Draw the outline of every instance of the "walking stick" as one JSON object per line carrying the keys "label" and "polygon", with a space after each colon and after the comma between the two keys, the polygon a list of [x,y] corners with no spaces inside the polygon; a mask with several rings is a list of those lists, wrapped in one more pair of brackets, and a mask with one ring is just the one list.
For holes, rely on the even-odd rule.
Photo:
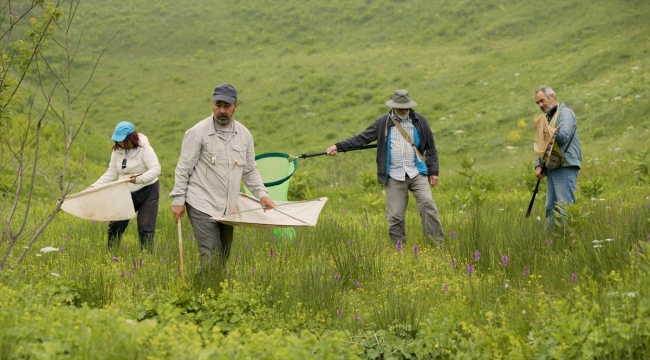
{"label": "walking stick", "polygon": [[180,269],[183,282],[185,283],[184,259],[183,247],[182,240],[182,234],[181,219],[179,219],[177,223],[178,233],[179,252],[180,258]]}

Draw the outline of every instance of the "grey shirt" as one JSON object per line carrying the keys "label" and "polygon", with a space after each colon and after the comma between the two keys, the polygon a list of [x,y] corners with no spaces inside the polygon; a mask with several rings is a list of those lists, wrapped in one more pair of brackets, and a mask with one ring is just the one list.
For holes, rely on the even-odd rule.
{"label": "grey shirt", "polygon": [[181,153],[175,172],[175,185],[170,195],[173,199],[172,206],[189,204],[200,211],[213,216],[226,214],[236,211],[236,201],[240,191],[240,185],[242,180],[246,186],[257,198],[268,197],[268,192],[264,185],[255,161],[253,137],[247,128],[237,121],[233,119],[231,126],[223,127],[215,125],[212,114],[207,118],[201,121],[185,132],[182,144]]}

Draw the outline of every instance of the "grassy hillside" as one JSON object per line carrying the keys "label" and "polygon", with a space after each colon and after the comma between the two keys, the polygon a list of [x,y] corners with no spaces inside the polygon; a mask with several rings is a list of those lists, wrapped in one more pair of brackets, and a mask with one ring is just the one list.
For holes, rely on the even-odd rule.
{"label": "grassy hillside", "polygon": [[[614,149],[635,152],[650,130],[650,25],[650,4],[646,1],[551,1],[540,4],[523,1],[497,2],[469,1],[285,1],[281,2],[139,1],[124,2],[89,1],[82,5],[76,20],[85,24],[84,43],[85,63],[81,60],[78,71],[89,70],[92,58],[114,34],[118,33],[101,64],[95,85],[115,80],[93,109],[81,146],[89,157],[86,175],[90,178],[100,175],[109,156],[111,128],[120,120],[127,119],[150,138],[163,164],[163,184],[170,188],[184,130],[210,114],[210,94],[216,83],[231,82],[240,90],[240,106],[235,117],[248,126],[255,136],[257,153],[276,151],[297,154],[322,151],[334,142],[359,132],[388,109],[383,105],[395,89],[408,87],[421,112],[430,119],[440,153],[442,174],[459,169],[458,160],[469,154],[478,160],[477,168],[496,169],[531,161],[532,120],[539,113],[531,93],[538,85],[549,84],[576,112],[586,158]],[[318,185],[358,183],[360,174],[374,171],[373,153],[368,152],[299,161],[301,166]]]}

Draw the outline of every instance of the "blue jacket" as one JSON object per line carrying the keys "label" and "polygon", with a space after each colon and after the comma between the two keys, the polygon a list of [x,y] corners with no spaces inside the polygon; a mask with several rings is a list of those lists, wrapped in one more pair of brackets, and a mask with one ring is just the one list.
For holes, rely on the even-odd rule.
{"label": "blue jacket", "polygon": [[[390,136],[401,136],[398,130],[394,128],[394,124],[387,114],[380,116],[380,117],[364,131],[347,139],[335,144],[338,150],[345,150],[358,147],[377,141],[377,154],[376,158],[378,182],[385,184],[388,177],[390,146]],[[409,115],[413,122],[414,128],[414,142],[421,154],[425,155],[426,159],[426,164],[416,159],[416,165],[420,173],[424,175],[433,175],[437,176],[439,173],[439,162],[433,134],[428,121],[422,114],[416,112],[411,109]]]}
{"label": "blue jacket", "polygon": [[[557,120],[557,126],[559,129],[555,139],[561,150],[565,161],[563,167],[576,167],[581,168],[582,158],[581,148],[577,128],[577,120],[574,112],[563,103],[560,103],[557,110],[559,113]],[[539,157],[537,156],[534,167],[541,166]],[[567,143],[571,142],[567,149]]]}

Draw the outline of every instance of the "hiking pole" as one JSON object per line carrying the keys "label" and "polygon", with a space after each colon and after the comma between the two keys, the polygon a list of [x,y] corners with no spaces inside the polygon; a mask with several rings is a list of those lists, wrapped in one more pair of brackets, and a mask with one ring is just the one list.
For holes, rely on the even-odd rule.
{"label": "hiking pole", "polygon": [[184,259],[184,257],[182,239],[182,230],[181,223],[182,219],[177,220],[178,227],[177,225],[178,231],[179,252],[180,258],[180,269],[183,282],[185,283]]}
{"label": "hiking pole", "polygon": [[[536,196],[538,192],[541,179],[542,178],[538,179],[538,180],[534,190],[533,189],[533,194],[526,213],[525,217],[528,218],[530,215]],[[545,171],[545,167],[542,167],[541,175],[542,173],[543,175]]]}
{"label": "hiking pole", "polygon": [[[378,144],[373,144],[369,145],[364,145],[359,147],[342,150],[337,150],[337,152],[345,152],[359,150],[363,150],[367,149],[376,148]],[[328,154],[325,152],[318,152],[320,153],[304,154],[294,157],[292,155],[292,158],[304,158],[324,155]]]}

